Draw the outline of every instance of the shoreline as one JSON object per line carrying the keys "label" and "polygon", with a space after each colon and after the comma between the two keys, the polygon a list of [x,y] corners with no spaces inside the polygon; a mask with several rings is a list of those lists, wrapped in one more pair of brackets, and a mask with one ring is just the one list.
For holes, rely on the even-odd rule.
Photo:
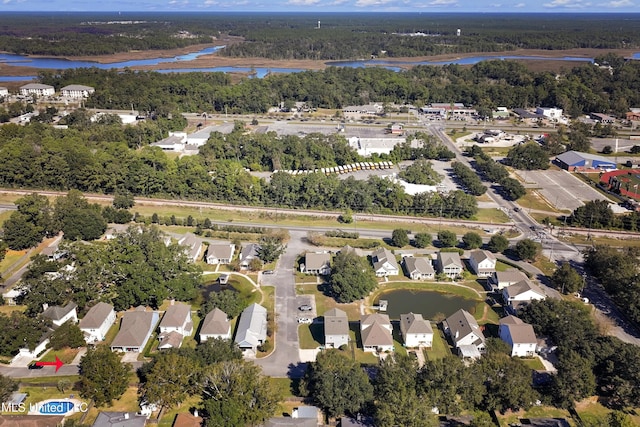
{"label": "shoreline", "polygon": [[[519,50],[496,52],[474,52],[459,54],[446,54],[430,56],[382,58],[377,58],[390,66],[394,66],[404,69],[409,69],[413,67],[412,63],[428,61],[437,62],[457,60],[477,56],[495,57],[506,56],[534,56],[548,58],[550,60],[512,59],[523,63],[537,71],[546,70],[557,71],[568,66],[574,66],[580,64],[575,61],[564,61],[556,59],[564,57],[592,58],[607,53],[613,53],[627,58],[638,51],[634,49],[616,49],[610,50],[586,49],[551,50],[531,49],[517,49]],[[338,62],[331,60],[275,60],[257,57],[245,58],[224,57],[216,54],[207,54],[190,61],[178,61],[152,65],[131,67],[131,69],[145,71],[191,68],[239,67],[248,68],[256,67],[263,68],[287,68],[309,70],[323,70],[330,66],[327,62]],[[154,50],[120,53],[111,55],[68,57],[59,57],[72,61],[90,61],[102,64],[158,58],[168,58],[197,52],[203,49],[240,42],[240,38],[224,38],[213,43],[194,45],[183,48],[167,50]],[[0,75],[11,77],[30,76],[36,75],[44,69],[25,65],[13,66],[0,62]],[[35,56],[31,58],[53,58],[50,56]]]}

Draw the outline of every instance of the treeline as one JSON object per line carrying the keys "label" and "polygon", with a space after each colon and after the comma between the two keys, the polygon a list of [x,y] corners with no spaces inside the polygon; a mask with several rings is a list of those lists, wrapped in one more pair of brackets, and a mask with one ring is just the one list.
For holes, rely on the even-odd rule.
{"label": "treeline", "polygon": [[482,151],[479,146],[473,145],[468,151],[469,155],[474,157],[476,167],[489,181],[497,183],[501,186],[501,192],[505,199],[515,201],[526,194],[526,190],[522,184],[517,180],[510,177],[506,168],[500,163],[495,161],[487,154]]}
{"label": "treeline", "polygon": [[636,231],[640,230],[640,212],[634,211],[625,214],[615,215],[609,205],[609,201],[604,200],[587,201],[583,206],[577,207],[567,219],[570,225],[581,227],[599,229],[619,229],[629,231]]}
{"label": "treeline", "polygon": [[[483,114],[488,114],[498,106],[526,108],[544,105],[558,106],[573,118],[593,111],[615,114],[621,117],[633,106],[640,105],[640,92],[634,89],[640,86],[640,62],[626,61],[614,55],[607,55],[597,60],[612,64],[613,73],[590,64],[583,64],[566,71],[558,79],[556,73],[530,71],[522,64],[511,61],[483,61],[471,67],[454,65],[438,66],[417,66],[405,71],[398,72],[376,67],[353,68],[345,67],[330,67],[322,71],[308,71],[297,73],[275,73],[263,79],[244,79],[232,86],[229,76],[222,73],[162,73],[87,69],[66,70],[61,72],[41,71],[38,76],[40,81],[58,88],[75,83],[93,86],[97,91],[86,102],[86,107],[130,109],[132,104],[140,111],[157,111],[163,117],[170,112],[217,112],[262,114],[282,102],[301,101],[314,108],[337,108],[374,102],[422,105],[435,102],[460,102],[474,106]],[[580,147],[577,140],[570,145]]]}

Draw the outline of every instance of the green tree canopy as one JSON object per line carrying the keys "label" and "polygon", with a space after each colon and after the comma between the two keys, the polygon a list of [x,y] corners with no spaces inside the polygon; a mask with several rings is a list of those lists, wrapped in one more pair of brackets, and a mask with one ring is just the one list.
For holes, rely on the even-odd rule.
{"label": "green tree canopy", "polygon": [[442,180],[442,176],[440,175],[434,170],[431,162],[422,159],[416,161],[398,174],[398,177],[410,183],[424,185],[438,185]]}
{"label": "green tree canopy", "polygon": [[332,294],[338,302],[345,303],[352,302],[369,294],[377,285],[375,274],[368,262],[363,258],[352,252],[342,251],[334,257],[328,286]]}
{"label": "green tree canopy", "polygon": [[98,347],[88,349],[86,354],[82,358],[79,365],[80,380],[79,384],[82,396],[89,399],[93,399],[97,406],[111,406],[112,402],[120,397],[126,390],[128,386],[131,367],[130,363],[122,363],[118,354],[114,352],[107,346],[96,346]]}
{"label": "green tree canopy", "polygon": [[495,234],[491,236],[491,237],[487,245],[488,250],[494,253],[500,253],[506,250],[509,246],[509,242],[507,238],[501,234]]}
{"label": "green tree canopy", "polygon": [[540,145],[535,142],[528,142],[530,143],[516,145],[509,150],[505,159],[508,165],[520,170],[545,170],[550,167],[549,156],[548,152],[543,149]]}
{"label": "green tree canopy", "polygon": [[85,346],[85,342],[83,333],[77,325],[71,319],[55,329],[50,339],[50,345],[55,351],[66,347],[75,348]]}
{"label": "green tree canopy", "polygon": [[457,236],[454,232],[447,230],[440,230],[437,235],[437,239],[440,243],[442,247],[453,247],[457,245],[458,241]]}
{"label": "green tree canopy", "polygon": [[583,287],[584,281],[582,277],[568,262],[564,262],[554,273],[551,278],[551,284],[557,289],[566,294],[570,294],[578,291]]}
{"label": "green tree canopy", "polygon": [[535,242],[530,239],[523,239],[518,241],[514,248],[514,250],[519,259],[526,261],[535,261],[539,255],[541,251],[541,245]]}
{"label": "green tree canopy", "polygon": [[480,235],[474,232],[468,232],[463,235],[462,240],[462,241],[465,245],[466,249],[476,249],[482,246],[483,243]]}
{"label": "green tree canopy", "polygon": [[179,405],[188,397],[192,395],[196,392],[201,373],[201,369],[199,364],[194,359],[180,355],[174,352],[159,353],[150,363],[152,365],[146,369],[145,381],[140,387],[140,391],[141,401],[146,402],[155,403],[168,408],[173,408]]}
{"label": "green tree canopy", "polygon": [[391,239],[393,246],[399,247],[403,247],[409,244],[409,240],[408,235],[409,231],[404,229],[394,229],[392,233],[392,237]]}

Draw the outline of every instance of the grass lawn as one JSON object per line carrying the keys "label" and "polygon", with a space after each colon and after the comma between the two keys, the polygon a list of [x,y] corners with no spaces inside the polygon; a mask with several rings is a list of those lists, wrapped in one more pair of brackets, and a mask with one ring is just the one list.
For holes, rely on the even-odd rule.
{"label": "grass lawn", "polygon": [[337,247],[342,247],[346,245],[349,245],[356,248],[361,248],[384,247],[391,248],[383,240],[374,238],[360,238],[356,239],[335,237],[329,237],[321,235],[322,236],[315,237],[314,240],[318,246]]}
{"label": "grass lawn", "polygon": [[20,305],[11,306],[7,305],[0,305],[0,314],[10,315],[13,311],[24,312],[28,306]]}
{"label": "grass lawn", "polygon": [[[138,388],[135,386],[129,386],[123,395],[119,399],[114,401],[112,406],[94,407],[90,409],[85,420],[85,424],[92,425],[100,411],[127,412],[139,412],[140,410],[138,399]],[[130,383],[137,381],[137,377],[130,379]]]}
{"label": "grass lawn", "polygon": [[[592,422],[588,425],[605,425],[608,423],[605,419],[611,411],[611,410],[605,407],[599,402],[597,397],[591,397],[576,403],[576,410],[580,417],[585,422]],[[627,416],[632,420],[633,425],[640,425],[640,413],[637,409]]]}
{"label": "grass lawn", "polygon": [[305,274],[303,273],[297,272],[295,273],[296,279],[295,277],[296,284],[300,283],[301,284],[312,284],[314,285],[318,283],[318,277],[314,275]]}
{"label": "grass lawn", "polygon": [[314,323],[310,324],[301,324],[298,328],[300,349],[315,349],[323,344],[324,339],[323,332],[324,334],[323,324],[319,323]]}
{"label": "grass lawn", "polygon": [[281,399],[285,399],[291,397],[295,397],[294,390],[297,390],[299,379],[281,378],[275,378],[269,377],[269,381],[271,384],[277,391]]}
{"label": "grass lawn", "polygon": [[337,303],[334,299],[323,294],[318,285],[314,284],[307,284],[305,285],[297,285],[296,288],[297,293],[303,295],[314,295],[316,307],[316,312],[320,317],[328,310],[335,308],[345,311],[349,320],[353,321],[360,320],[360,311],[358,302],[347,304],[343,304]]}
{"label": "grass lawn", "polygon": [[371,352],[364,352],[362,349],[362,344],[360,332],[360,326],[359,322],[349,322],[350,336],[350,343],[349,348],[347,351],[353,359],[357,361],[362,364],[366,364],[377,365],[379,361],[378,357]]}
{"label": "grass lawn", "polygon": [[105,340],[102,342],[109,347],[111,343],[119,331],[120,326],[121,314],[117,314],[116,320],[105,335]]}
{"label": "grass lawn", "polygon": [[533,357],[535,358],[523,358],[521,359],[527,366],[533,370],[545,370],[545,368],[543,364],[538,357]]}
{"label": "grass lawn", "polygon": [[60,350],[51,350],[46,353],[43,357],[38,360],[48,362],[55,362],[56,355],[62,362],[66,364],[70,364],[78,353],[80,349],[64,348]]}
{"label": "grass lawn", "polygon": [[523,209],[536,210],[546,211],[555,213],[559,213],[561,212],[552,205],[534,189],[528,189],[526,195],[518,199],[518,203]]}
{"label": "grass lawn", "polygon": [[434,331],[433,343],[431,349],[424,350],[425,358],[427,360],[435,360],[442,359],[451,355],[452,354],[449,346],[444,336],[444,332],[435,326]]}
{"label": "grass lawn", "polygon": [[498,271],[503,272],[513,268],[513,267],[499,260],[496,263],[496,268],[495,266],[496,271]]}
{"label": "grass lawn", "polygon": [[[589,240],[586,235],[568,235],[562,237],[562,241],[571,243],[587,245],[602,245],[616,247],[640,247],[640,239],[635,238],[627,239],[610,238],[597,236],[590,236]],[[571,234],[571,228],[566,229],[567,234]]]}
{"label": "grass lawn", "polygon": [[500,420],[500,425],[504,426],[519,422],[520,419],[525,418],[566,418],[574,427],[573,419],[567,410],[560,409],[548,406],[535,406],[526,411],[523,410],[516,412],[507,411],[504,415],[497,412],[498,419]]}
{"label": "grass lawn", "polygon": [[482,222],[489,222],[498,224],[502,224],[510,222],[509,218],[503,211],[493,208],[479,208],[477,213],[474,217],[474,220]]}
{"label": "grass lawn", "polygon": [[13,264],[19,261],[21,257],[25,256],[27,250],[16,251],[14,250],[7,250],[5,257],[0,263],[0,274],[4,274]]}
{"label": "grass lawn", "polygon": [[545,275],[550,276],[555,272],[557,268],[556,264],[552,262],[548,259],[544,257],[540,256],[539,256],[537,260],[532,264],[536,267],[542,271]]}

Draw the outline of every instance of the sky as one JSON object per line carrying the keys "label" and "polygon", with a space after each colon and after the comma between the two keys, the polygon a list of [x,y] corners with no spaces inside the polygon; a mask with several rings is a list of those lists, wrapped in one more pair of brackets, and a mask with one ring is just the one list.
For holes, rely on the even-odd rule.
{"label": "sky", "polygon": [[422,12],[426,13],[441,12],[528,13],[631,13],[640,13],[640,0],[606,0],[599,2],[592,0],[437,0],[132,0],[0,0],[0,13],[4,11],[27,11],[31,12],[66,11],[90,12],[107,11],[113,12],[142,11],[162,11],[259,12]]}

